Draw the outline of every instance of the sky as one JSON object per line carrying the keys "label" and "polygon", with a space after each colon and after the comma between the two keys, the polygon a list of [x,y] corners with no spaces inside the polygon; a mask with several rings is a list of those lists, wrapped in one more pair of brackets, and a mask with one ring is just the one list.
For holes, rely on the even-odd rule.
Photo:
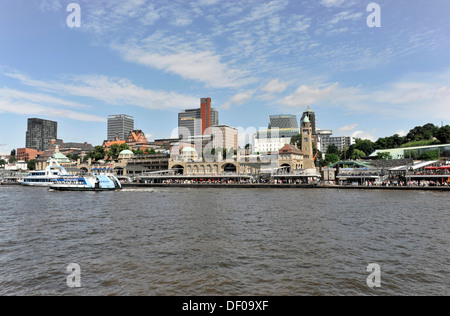
{"label": "sky", "polygon": [[[25,147],[26,119],[34,117],[58,121],[58,137],[66,142],[87,142],[100,146],[106,137],[108,114],[127,114],[135,117],[135,128],[143,130],[149,139],[167,138],[177,135],[177,113],[183,109],[200,107],[200,98],[212,97],[212,106],[219,110],[219,122],[239,128],[242,135],[267,127],[270,115],[289,114],[301,115],[309,105],[316,113],[318,128],[333,130],[335,136],[350,136],[374,140],[395,134],[404,135],[413,127],[430,123],[437,125],[450,124],[450,0],[381,0],[375,1],[353,0],[271,0],[194,0],[0,0],[0,153],[8,153],[11,149]],[[68,7],[73,2],[80,8],[79,20],[75,15],[78,11]],[[379,22],[379,27],[369,27],[370,22]],[[376,3],[379,8],[372,9],[370,3]],[[244,136],[240,138],[241,145],[247,141]]]}

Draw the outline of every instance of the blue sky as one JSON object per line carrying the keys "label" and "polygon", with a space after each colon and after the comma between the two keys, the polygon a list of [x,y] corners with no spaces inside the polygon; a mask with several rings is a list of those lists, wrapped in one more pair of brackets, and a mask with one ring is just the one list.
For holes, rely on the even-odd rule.
{"label": "blue sky", "polygon": [[[348,135],[375,140],[396,133],[403,134],[415,126],[431,122],[437,125],[450,123],[450,2],[446,0],[419,1],[393,0],[366,1],[358,0],[274,0],[270,1],[242,0],[151,1],[145,0],[2,0],[0,4],[0,153],[25,146],[26,118],[37,117],[59,121],[59,137],[68,142],[88,142],[98,145],[106,138],[106,119],[108,115],[125,113],[135,117],[135,127],[142,130],[151,138],[170,138],[177,126],[177,114],[180,110],[199,106],[201,97],[211,97],[213,105],[220,113],[220,123],[231,125],[246,133],[267,126],[270,114],[301,114],[309,105],[316,112],[319,128],[335,130],[335,135]],[[81,11],[81,28],[69,28],[66,22],[68,16],[67,5],[73,2],[79,4]],[[367,5],[375,1],[381,8],[381,28],[369,28]]]}

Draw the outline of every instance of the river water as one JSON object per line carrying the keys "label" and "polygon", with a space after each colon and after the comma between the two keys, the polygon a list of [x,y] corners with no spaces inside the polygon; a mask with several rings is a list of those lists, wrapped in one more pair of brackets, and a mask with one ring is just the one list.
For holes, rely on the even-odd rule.
{"label": "river water", "polygon": [[[449,193],[424,192],[300,189],[188,189],[184,188],[126,189],[119,192],[52,192],[39,188],[0,186],[0,295],[214,295],[267,295],[286,296],[309,295],[450,295],[450,226]],[[66,281],[70,274],[66,269],[70,263],[79,264],[81,288],[70,288]],[[372,262],[380,266],[381,287],[368,287],[367,279],[371,273],[367,268]]]}

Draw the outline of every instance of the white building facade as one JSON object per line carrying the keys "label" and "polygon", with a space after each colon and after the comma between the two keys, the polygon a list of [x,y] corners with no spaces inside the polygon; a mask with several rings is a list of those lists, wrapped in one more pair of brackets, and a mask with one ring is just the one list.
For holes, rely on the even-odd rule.
{"label": "white building facade", "polygon": [[253,135],[253,153],[257,153],[264,154],[273,152],[277,152],[287,144],[290,144],[292,137],[297,135],[301,132],[299,128],[287,128],[283,129],[276,129],[262,130],[258,132]]}
{"label": "white building facade", "polygon": [[238,147],[238,129],[227,125],[216,125],[211,128],[211,133],[213,137],[213,148],[224,148],[228,151],[232,149],[237,151]]}

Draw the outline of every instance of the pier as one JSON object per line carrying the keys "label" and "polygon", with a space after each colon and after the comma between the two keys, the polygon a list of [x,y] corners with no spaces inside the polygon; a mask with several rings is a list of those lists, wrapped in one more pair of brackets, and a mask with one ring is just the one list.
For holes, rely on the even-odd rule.
{"label": "pier", "polygon": [[429,191],[443,191],[450,192],[450,186],[430,186],[426,187],[416,186],[377,186],[375,185],[371,186],[339,185],[331,185],[309,184],[293,184],[285,183],[287,184],[264,183],[128,183],[121,186],[124,188],[204,188],[202,189],[211,188],[215,189],[224,188],[249,189],[323,189],[346,190],[373,190],[396,191],[412,191],[416,190]]}

